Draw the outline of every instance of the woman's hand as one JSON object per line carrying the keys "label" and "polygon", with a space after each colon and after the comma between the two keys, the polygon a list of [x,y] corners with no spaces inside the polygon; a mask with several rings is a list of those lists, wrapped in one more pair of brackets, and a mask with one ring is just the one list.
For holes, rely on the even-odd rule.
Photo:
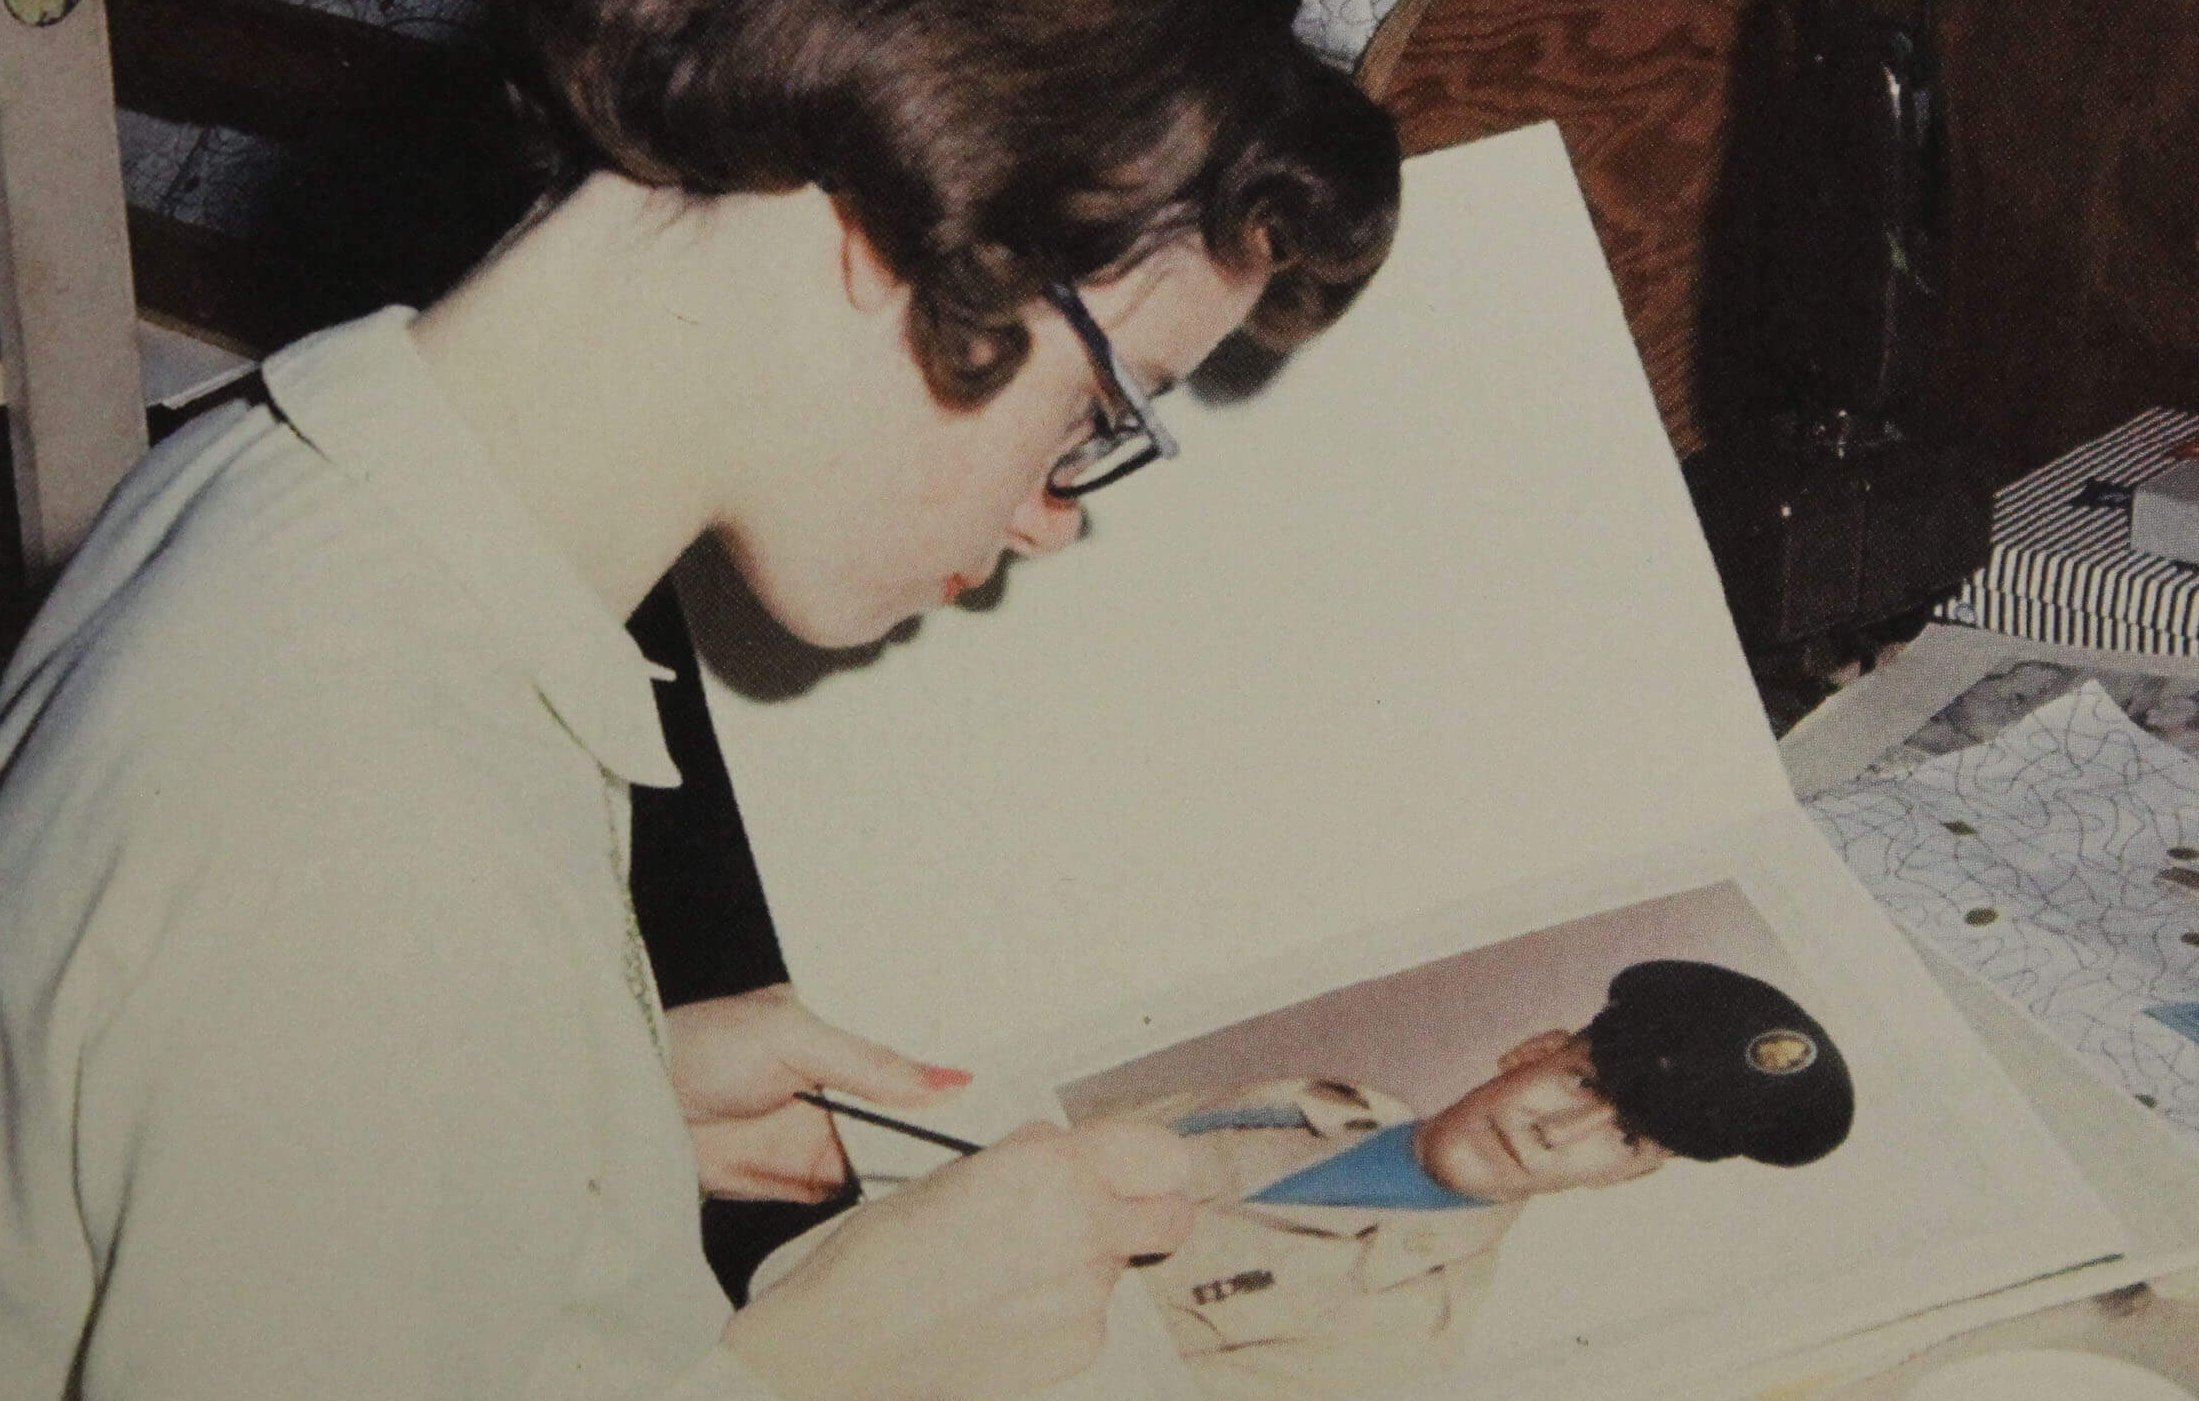
{"label": "woman's hand", "polygon": [[701,1186],[710,1197],[817,1202],[832,1196],[846,1180],[845,1160],[827,1112],[791,1097],[800,1089],[837,1089],[889,1106],[918,1107],[968,1082],[968,1073],[919,1063],[819,1020],[782,984],[743,994],[686,1005],[668,1011],[672,1082],[694,1143]]}
{"label": "woman's hand", "polygon": [[849,1212],[809,1257],[732,1319],[725,1342],[786,1401],[985,1401],[1033,1392],[1089,1365],[1103,1343],[1108,1298],[1130,1258],[1173,1251],[1190,1232],[1194,1207],[1182,1193],[1191,1153],[1178,1137],[1157,1126],[1114,1122],[1073,1130],[1035,1124],[884,1199]]}

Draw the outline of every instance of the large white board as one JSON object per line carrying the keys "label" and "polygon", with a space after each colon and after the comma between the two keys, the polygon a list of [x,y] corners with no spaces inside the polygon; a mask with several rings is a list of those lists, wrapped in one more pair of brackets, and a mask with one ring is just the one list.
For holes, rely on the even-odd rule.
{"label": "large white board", "polygon": [[1410,162],[1400,243],[1361,303],[1255,398],[1231,407],[1167,401],[1184,455],[1094,499],[1091,537],[1060,556],[1016,567],[995,610],[937,614],[871,665],[831,675],[795,700],[759,702],[716,684],[714,712],[791,969],[812,1005],[918,1051],[953,1058],[1085,1014],[1104,1001],[1393,919],[1486,887],[1570,868],[1603,852],[1639,851],[1787,800],[1783,778],[1685,493],[1558,134],[1546,125]]}

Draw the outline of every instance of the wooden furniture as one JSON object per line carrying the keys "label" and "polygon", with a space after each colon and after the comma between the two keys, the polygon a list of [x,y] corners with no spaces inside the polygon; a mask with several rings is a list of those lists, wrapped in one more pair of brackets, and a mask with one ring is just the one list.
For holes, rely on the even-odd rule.
{"label": "wooden furniture", "polygon": [[49,574],[79,543],[110,489],[146,447],[132,291],[125,249],[123,199],[108,71],[106,14],[102,0],[38,7],[12,0],[0,17],[0,242],[0,357],[3,361],[14,481],[11,542],[20,552],[15,568],[35,578]]}
{"label": "wooden furniture", "polygon": [[112,8],[116,100],[126,109],[178,122],[232,128],[282,144],[287,159],[268,208],[248,235],[223,234],[143,209],[130,210],[131,251],[141,305],[153,312],[243,349],[262,353],[317,327],[396,301],[419,301],[457,276],[511,220],[524,197],[495,74],[476,45],[428,41],[279,0],[106,0]]}
{"label": "wooden furniture", "polygon": [[2185,0],[1940,0],[1939,29],[1950,136],[1951,257],[1947,325],[1940,341],[1940,405],[1949,419],[2028,469],[2152,406],[2199,409],[2199,72],[2199,9]]}
{"label": "wooden furniture", "polygon": [[[0,318],[16,490],[0,499],[0,651],[148,438],[134,329],[140,316],[249,356],[390,301],[419,301],[454,278],[514,216],[526,193],[496,79],[476,47],[425,41],[280,0],[10,0],[0,19]],[[258,228],[241,237],[125,205],[116,142],[116,107],[172,121],[244,132],[282,144],[287,157]],[[18,22],[15,10],[50,23]]]}
{"label": "wooden furniture", "polygon": [[[2199,10],[2181,0],[1937,0],[1931,34],[1939,54],[1947,141],[1948,263],[1931,408],[1936,422],[2018,474],[2155,404],[2199,408],[2199,102]],[[1728,406],[1746,398],[1749,368],[1740,342],[1751,274],[1743,138],[1761,101],[1756,61],[1776,36],[1779,4],[1763,0],[1399,0],[1362,59],[1362,80],[1398,117],[1409,150],[1425,150],[1550,117],[1564,129],[1675,449],[1691,454]],[[1899,15],[1898,0],[1854,0]]]}
{"label": "wooden furniture", "polygon": [[1675,450],[1690,453],[1704,443],[1697,344],[1721,164],[1728,136],[1732,61],[1741,39],[1742,0],[1402,0],[1383,21],[1361,62],[1361,83],[1396,115],[1408,153],[1431,150],[1544,119],[1556,119],[1565,135]]}
{"label": "wooden furniture", "polygon": [[[1,127],[0,255],[41,276],[9,278],[0,336],[27,346],[10,370],[25,545],[34,573],[58,560],[137,442],[121,313],[134,287],[139,309],[250,353],[390,300],[419,300],[456,275],[516,213],[527,185],[501,119],[498,83],[472,47],[430,43],[279,0],[87,0],[55,25],[35,29],[1,14],[11,97]],[[2187,96],[2199,71],[2199,13],[2185,0],[1937,0],[1934,34],[1944,70],[1950,246],[1931,417],[2011,476],[2155,403],[2199,402],[2199,113]],[[1423,150],[1551,117],[1565,130],[1674,448],[1689,457],[1755,400],[1761,368],[1750,346],[1757,257],[1749,226],[1749,164],[1780,154],[1751,148],[1766,46],[1777,43],[1781,0],[1398,0],[1361,62],[1361,81],[1397,114],[1408,150]],[[240,238],[135,208],[126,212],[130,264],[117,263],[114,184],[97,62],[100,27],[112,28],[113,90],[122,107],[172,120],[237,128],[283,142],[292,155],[263,226]],[[46,322],[77,348],[42,350],[27,309],[65,295],[70,311]],[[76,172],[52,200],[24,182],[66,163]],[[38,455],[81,465],[82,480],[64,487],[39,468]],[[12,0],[28,13],[62,13],[70,0]],[[1858,6],[1922,5],[1925,0],[1852,0]]]}
{"label": "wooden furniture", "polygon": [[2154,405],[2199,409],[2199,102],[2199,10],[2180,0],[1817,0],[1925,27],[1939,63],[1944,160],[1940,292],[1922,401],[1908,424],[1923,471],[1892,462],[1831,473],[1800,470],[1765,427],[1776,393],[1755,340],[1766,297],[1757,182],[1793,159],[1770,138],[1776,64],[1799,0],[1398,0],[1361,61],[1361,81],[1397,115],[1408,151],[1425,150],[1549,118],[1563,128],[1672,444],[1684,461],[1775,726],[1790,723],[1885,647],[1914,631],[1922,604],[1982,556],[1982,494]]}

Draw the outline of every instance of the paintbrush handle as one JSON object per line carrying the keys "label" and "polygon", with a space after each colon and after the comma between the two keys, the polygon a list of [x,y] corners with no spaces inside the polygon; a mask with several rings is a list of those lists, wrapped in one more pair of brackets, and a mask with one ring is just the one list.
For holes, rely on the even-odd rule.
{"label": "paintbrush handle", "polygon": [[984,1145],[933,1130],[883,1114],[831,1099],[818,1092],[796,1091],[794,1098],[821,1108],[835,1115],[853,1119],[888,1129],[910,1137],[966,1155],[982,1152]]}

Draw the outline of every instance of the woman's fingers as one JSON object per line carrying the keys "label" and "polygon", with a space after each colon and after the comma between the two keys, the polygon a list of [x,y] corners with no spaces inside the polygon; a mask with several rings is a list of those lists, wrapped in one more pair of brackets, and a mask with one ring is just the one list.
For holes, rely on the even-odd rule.
{"label": "woman's fingers", "polygon": [[969,1083],[969,1073],[916,1061],[874,1041],[849,1033],[816,1017],[797,1002],[791,1002],[779,1031],[779,1059],[802,1082],[840,1090],[883,1104],[915,1107]]}
{"label": "woman's fingers", "polygon": [[1078,1131],[1074,1140],[1089,1159],[1110,1201],[1099,1220],[1102,1247],[1109,1261],[1119,1263],[1165,1255],[1179,1248],[1192,1230],[1195,1208],[1185,1191],[1194,1167],[1191,1152],[1178,1136],[1155,1125],[1101,1121]]}
{"label": "woman's fingers", "polygon": [[1104,1185],[1115,1196],[1128,1199],[1183,1193],[1191,1174],[1194,1158],[1183,1139],[1161,1126],[1124,1121],[1100,1121],[1076,1130],[1070,1137]]}
{"label": "woman's fingers", "polygon": [[1193,1229],[1197,1208],[1186,1198],[1171,1195],[1121,1202],[1108,1226],[1108,1252],[1110,1259],[1128,1262],[1141,1262],[1171,1254],[1181,1247]]}
{"label": "woman's fingers", "polygon": [[[1170,1252],[1189,1233],[1194,1207],[1177,1190],[1189,1171],[1188,1154],[1174,1135],[1150,1126],[1120,1123],[1065,1130],[1049,1124],[1026,1124],[999,1143],[850,1214],[805,1261],[758,1295],[727,1329],[733,1348],[785,1395],[827,1398],[874,1394],[880,1384],[901,1396],[983,1398],[1020,1394],[1086,1367],[1103,1343],[1112,1288],[1133,1259]],[[851,1335],[845,1321],[856,1316],[866,1325]]]}
{"label": "woman's fingers", "polygon": [[[1039,1176],[1036,1195],[1059,1202],[1062,1223],[1081,1223],[1084,1258],[1117,1272],[1130,1259],[1170,1252],[1179,1247],[1191,1228],[1195,1208],[1183,1190],[1191,1169],[1191,1156],[1178,1136],[1155,1126],[1122,1122],[1102,1122],[1067,1131],[1049,1124],[1026,1124],[997,1145],[1010,1154],[1036,1155],[1037,1161],[1020,1172]],[[1059,1171],[1048,1171],[1047,1159],[1054,1159]]]}
{"label": "woman's fingers", "polygon": [[689,1120],[758,1115],[782,1107],[797,1091],[821,1085],[891,1105],[915,1107],[968,1083],[966,1072],[924,1064],[822,1021],[801,1004],[786,984],[683,1006],[670,1010],[674,1086]]}
{"label": "woman's fingers", "polygon": [[847,1181],[846,1163],[825,1111],[796,1101],[764,1115],[747,1118],[727,1118],[688,1125],[697,1160],[699,1181],[706,1195],[716,1198],[814,1203],[826,1200],[840,1191]]}

